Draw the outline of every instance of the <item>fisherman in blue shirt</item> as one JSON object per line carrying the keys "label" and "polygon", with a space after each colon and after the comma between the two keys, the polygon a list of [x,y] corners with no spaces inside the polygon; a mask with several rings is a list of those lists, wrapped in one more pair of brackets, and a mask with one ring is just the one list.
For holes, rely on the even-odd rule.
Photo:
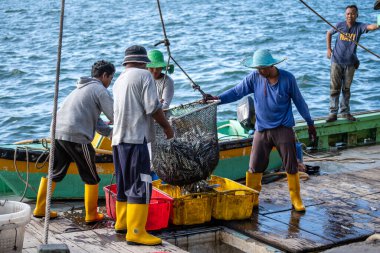
{"label": "fisherman in blue shirt", "polygon": [[[275,145],[282,159],[283,165],[286,169],[291,200],[293,207],[296,211],[304,212],[305,210],[300,194],[300,186],[296,153],[295,135],[293,129],[295,123],[292,111],[292,101],[296,106],[300,114],[304,118],[308,125],[309,136],[311,140],[316,141],[316,131],[306,103],[305,102],[297,85],[295,77],[291,73],[273,66],[285,60],[286,59],[278,60],[273,58],[269,50],[257,50],[252,57],[245,60],[242,64],[248,67],[257,69],[244,78],[241,83],[217,96],[207,95],[205,100],[220,100],[222,104],[233,102],[238,100],[249,94],[253,93],[254,103],[256,115],[255,131],[253,141],[248,172],[246,174],[246,184],[247,186],[260,192],[262,176],[268,165],[270,152]],[[258,199],[254,201],[254,207],[258,206],[259,202]]]}
{"label": "fisherman in blue shirt", "polygon": [[326,121],[331,122],[336,121],[339,108],[339,96],[342,91],[343,97],[340,103],[340,109],[341,117],[349,120],[350,121],[356,121],[356,119],[350,112],[349,100],[351,95],[350,90],[355,71],[359,66],[359,61],[356,54],[357,44],[362,34],[379,28],[379,24],[367,24],[359,22],[355,22],[358,16],[358,9],[356,5],[348,5],[345,12],[346,21],[337,23],[336,28],[344,33],[339,33],[333,50],[331,46],[332,35],[338,32],[334,29],[330,29],[326,34],[327,54],[327,58],[331,58],[330,89],[330,113]]}

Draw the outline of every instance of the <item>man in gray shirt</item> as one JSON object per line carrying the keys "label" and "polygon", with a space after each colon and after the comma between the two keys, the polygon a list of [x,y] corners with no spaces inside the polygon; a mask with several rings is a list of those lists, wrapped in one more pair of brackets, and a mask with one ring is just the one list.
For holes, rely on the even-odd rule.
{"label": "man in gray shirt", "polygon": [[146,65],[149,61],[145,47],[135,45],[126,49],[123,65],[125,66],[125,70],[118,78],[115,83],[113,88],[114,100],[114,113],[115,117],[112,143],[117,186],[116,219],[115,228],[116,232],[121,233],[127,231],[126,239],[128,244],[157,245],[162,243],[161,239],[147,233],[145,229],[148,215],[149,204],[152,190],[152,182],[150,160],[147,143],[152,141],[154,137],[153,126],[153,119],[162,127],[168,139],[172,138],[174,133],[162,110],[162,104],[158,101],[156,86],[151,73],[146,69]]}
{"label": "man in gray shirt", "polygon": [[[92,67],[92,77],[82,77],[78,80],[76,89],[71,92],[66,98],[57,113],[55,152],[52,180],[52,189],[54,190],[56,183],[61,181],[66,176],[69,166],[72,161],[76,163],[80,177],[85,183],[85,195],[84,197],[86,213],[85,218],[86,223],[90,224],[99,221],[103,219],[103,214],[97,213],[98,189],[98,184],[100,180],[95,165],[95,151],[91,143],[94,137],[95,131],[105,136],[111,136],[112,129],[99,118],[102,111],[110,121],[113,122],[113,100],[110,94],[107,90],[113,78],[115,72],[115,68],[113,64],[102,60],[95,63]],[[37,197],[36,207],[33,213],[34,217],[41,217],[45,216],[46,195],[47,185],[47,178],[42,176]],[[52,211],[50,215],[51,219],[57,217],[57,213]]]}

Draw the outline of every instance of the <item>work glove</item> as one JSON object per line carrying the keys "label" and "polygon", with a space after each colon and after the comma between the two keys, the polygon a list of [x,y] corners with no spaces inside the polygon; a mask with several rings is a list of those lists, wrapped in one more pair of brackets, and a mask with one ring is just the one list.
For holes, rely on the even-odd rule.
{"label": "work glove", "polygon": [[314,125],[308,125],[308,129],[309,139],[313,147],[316,145],[317,135],[316,130]]}
{"label": "work glove", "polygon": [[219,97],[218,96],[214,96],[210,94],[205,94],[203,98],[204,103],[205,102],[213,100],[219,100]]}

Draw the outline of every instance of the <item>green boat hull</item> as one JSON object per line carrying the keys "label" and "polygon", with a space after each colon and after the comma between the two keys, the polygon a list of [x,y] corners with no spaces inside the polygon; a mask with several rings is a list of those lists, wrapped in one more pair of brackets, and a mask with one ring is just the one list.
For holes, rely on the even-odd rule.
{"label": "green boat hull", "polygon": [[[326,123],[324,119],[318,119],[315,121],[318,137],[317,150],[328,150],[332,148],[343,147],[347,148],[364,145],[380,143],[380,111],[358,113],[356,122],[350,122],[344,119],[338,119],[338,121],[331,123]],[[220,154],[219,163],[214,172],[215,175],[235,180],[244,178],[249,164],[249,158],[252,142],[252,136],[235,120],[218,122],[218,131]],[[9,194],[22,196],[24,194],[25,186],[14,169],[12,171],[13,161],[11,158],[6,161],[0,158],[0,192],[1,198],[5,198]],[[74,198],[83,198],[84,185],[74,168],[61,183],[57,184],[53,197],[61,199]],[[25,166],[19,165],[23,170],[18,172],[24,180],[28,180],[30,185],[37,191],[41,177],[46,175],[47,170],[46,165],[43,171],[35,168],[31,168],[31,173],[26,173]],[[104,197],[103,187],[110,184],[112,179],[113,169],[112,161],[99,165],[98,171],[102,171],[99,175],[101,179],[99,190],[99,196]],[[297,122],[295,129],[297,139],[306,146],[310,146],[308,138],[307,125],[303,122]],[[274,149],[271,153],[269,166],[266,171],[268,173],[281,168],[282,164],[278,151]],[[110,144],[109,140],[105,142],[97,136],[95,147],[99,149],[111,150]],[[36,195],[35,191],[28,188],[25,193],[25,197],[33,199]]]}
{"label": "green boat hull", "polygon": [[[221,160],[220,159],[218,165],[213,174],[222,177],[234,180],[245,178],[246,173],[248,169],[249,163],[249,154],[244,156],[238,157]],[[272,151],[270,155],[270,161],[266,173],[269,173],[281,168],[282,164],[281,157],[277,151]]]}
{"label": "green boat hull", "polygon": [[[38,188],[40,183],[41,177],[46,176],[46,173],[37,173],[29,174],[28,182],[31,187],[28,187],[24,195],[25,185],[20,179],[17,175],[17,173],[11,172],[6,172],[2,171],[0,174],[0,192],[1,198],[6,198],[6,196],[11,195],[24,196],[29,199],[35,199]],[[84,193],[84,184],[80,177],[74,174],[70,174],[65,177],[61,182],[57,184],[54,192],[53,199],[83,199]],[[101,180],[99,184],[99,197],[104,199],[104,192],[103,187],[111,184],[112,175],[101,175]],[[21,177],[25,179],[27,177],[26,173],[20,173]]]}
{"label": "green boat hull", "polygon": [[[4,198],[8,195],[22,196],[29,199],[35,199],[37,194],[41,178],[48,174],[48,168],[49,164],[48,160],[49,156],[47,150],[41,144],[31,143],[16,145],[4,145],[0,146],[0,195]],[[80,177],[75,163],[70,163],[65,178],[57,184],[53,196],[56,199],[83,199],[84,193],[84,184]],[[95,159],[98,174],[101,180],[99,184],[99,196],[104,197],[103,187],[109,185],[111,182],[114,170],[112,159],[112,155],[108,154],[101,154],[97,153]]]}

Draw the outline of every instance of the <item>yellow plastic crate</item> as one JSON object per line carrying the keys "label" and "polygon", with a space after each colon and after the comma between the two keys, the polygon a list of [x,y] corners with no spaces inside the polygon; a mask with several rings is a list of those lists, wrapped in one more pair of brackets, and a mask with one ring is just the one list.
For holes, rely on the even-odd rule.
{"label": "yellow plastic crate", "polygon": [[213,197],[215,196],[215,193],[204,193],[182,194],[180,187],[166,184],[161,184],[161,180],[153,181],[153,187],[157,188],[167,194],[174,199],[173,203],[173,207],[170,213],[170,219],[173,225],[184,225],[201,224],[207,222],[211,220],[211,213]]}
{"label": "yellow plastic crate", "polygon": [[252,216],[253,203],[254,199],[258,197],[258,192],[246,186],[229,179],[216,176],[212,175],[210,180],[208,180],[209,185],[219,185],[218,187],[213,189],[216,191],[216,196],[213,201],[212,212],[212,217],[216,219],[225,220],[229,220],[246,219]]}

